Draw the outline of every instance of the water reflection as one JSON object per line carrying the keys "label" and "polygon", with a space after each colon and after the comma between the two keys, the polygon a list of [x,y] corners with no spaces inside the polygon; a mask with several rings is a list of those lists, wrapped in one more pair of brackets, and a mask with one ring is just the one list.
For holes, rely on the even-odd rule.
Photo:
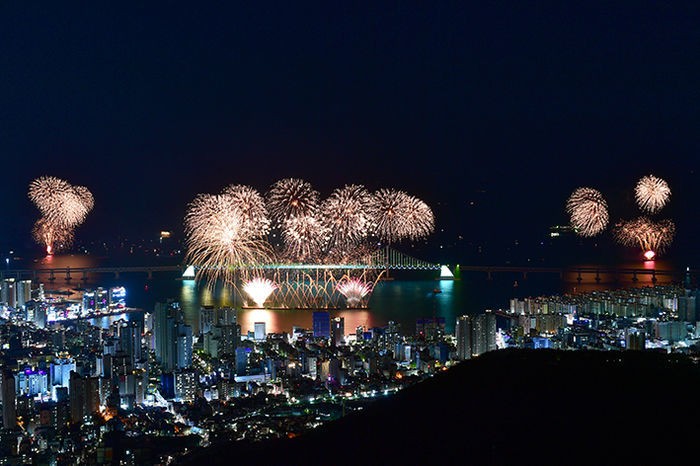
{"label": "water reflection", "polygon": [[[492,280],[487,280],[484,273],[462,273],[462,280],[395,280],[379,282],[369,302],[369,309],[330,311],[331,317],[344,317],[346,333],[353,333],[358,326],[370,327],[385,326],[390,320],[399,323],[404,333],[413,333],[417,318],[435,316],[445,318],[447,331],[453,331],[456,316],[481,312],[485,309],[508,308],[509,299],[571,292],[575,293],[625,287],[653,285],[652,275],[638,275],[635,283],[630,275],[623,275],[616,278],[600,266],[597,281],[595,273],[582,273],[580,283],[576,267],[596,267],[596,264],[580,264],[562,275],[531,273],[525,278],[522,273],[495,273]],[[265,322],[267,332],[291,332],[294,325],[311,329],[313,310],[262,310],[242,309],[238,294],[231,289],[220,286],[212,289],[190,280],[175,280],[176,274],[157,274],[153,280],[146,280],[146,274],[125,273],[118,278],[112,274],[89,275],[84,283],[81,276],[74,276],[70,282],[59,276],[51,283],[46,276],[39,277],[47,290],[58,290],[75,292],[75,288],[125,286],[127,290],[127,305],[151,311],[157,301],[164,301],[170,298],[179,300],[187,322],[196,334],[199,330],[199,313],[201,305],[236,307],[243,332],[254,331],[254,322]],[[66,255],[40,259],[31,265],[35,268],[56,267],[92,267],[104,264],[104,260],[90,256]],[[661,261],[648,261],[651,263],[622,263],[618,267],[663,271],[673,271],[671,264]],[[139,314],[121,315],[98,319],[99,326],[106,326],[120,318],[135,318]],[[671,282],[669,275],[657,275],[657,285]],[[434,295],[436,287],[442,292]]]}

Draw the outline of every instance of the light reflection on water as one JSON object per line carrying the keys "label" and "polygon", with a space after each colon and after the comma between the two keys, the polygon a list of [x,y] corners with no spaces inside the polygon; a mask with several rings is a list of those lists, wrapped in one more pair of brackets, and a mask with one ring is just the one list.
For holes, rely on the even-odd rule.
{"label": "light reflection on water", "polygon": [[[331,317],[344,317],[346,334],[355,332],[356,327],[361,326],[368,328],[386,325],[389,320],[400,323],[405,334],[414,332],[416,318],[435,316],[445,318],[447,330],[453,331],[455,319],[459,315],[481,312],[485,309],[508,308],[510,299],[569,292],[574,293],[623,287],[653,285],[650,275],[639,275],[636,283],[628,276],[622,276],[616,283],[610,274],[599,273],[600,282],[595,282],[595,274],[583,274],[581,282],[577,282],[578,274],[574,271],[568,271],[561,281],[557,275],[529,274],[527,279],[516,273],[495,273],[492,280],[486,280],[486,273],[464,273],[461,280],[395,280],[378,282],[366,310],[330,310]],[[254,322],[265,322],[267,333],[291,332],[293,327],[312,328],[312,310],[278,310],[242,309],[240,301],[231,289],[220,285],[212,289],[190,280],[176,280],[177,274],[157,274],[153,280],[147,280],[145,274],[126,273],[118,279],[112,274],[88,275],[86,283],[75,273],[70,283],[58,275],[53,283],[41,278],[47,290],[74,290],[83,287],[106,287],[122,285],[127,288],[127,306],[151,311],[156,302],[172,298],[180,301],[187,323],[198,333],[198,312],[201,305],[236,307],[243,332],[254,331]],[[32,267],[87,267],[101,265],[103,259],[87,256],[55,256],[34,263]],[[623,264],[619,266],[650,270],[672,270],[670,265],[660,261],[648,263]],[[95,321],[98,325],[107,326],[120,318],[140,318],[141,312],[103,318]],[[670,277],[658,275],[657,284],[669,283]],[[586,264],[579,267],[593,267],[596,265]],[[437,288],[442,292],[432,293]]]}

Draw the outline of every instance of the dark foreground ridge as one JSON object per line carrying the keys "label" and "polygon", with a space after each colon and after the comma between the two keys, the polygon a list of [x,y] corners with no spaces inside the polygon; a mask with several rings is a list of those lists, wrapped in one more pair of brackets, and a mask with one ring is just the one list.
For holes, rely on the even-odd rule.
{"label": "dark foreground ridge", "polygon": [[685,356],[643,352],[570,352],[547,350],[505,350],[486,354],[461,364],[442,374],[374,404],[360,412],[322,426],[300,437],[253,443],[229,443],[198,450],[184,458],[183,464],[196,464],[255,461],[265,464],[432,464],[446,460],[469,464],[579,464],[588,462],[592,464],[673,463],[695,449],[699,403],[700,369]]}

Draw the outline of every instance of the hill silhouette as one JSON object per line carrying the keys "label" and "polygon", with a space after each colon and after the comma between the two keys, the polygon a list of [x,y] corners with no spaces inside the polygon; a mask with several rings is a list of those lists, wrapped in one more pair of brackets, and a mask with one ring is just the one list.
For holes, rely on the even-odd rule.
{"label": "hill silhouette", "polygon": [[688,357],[650,352],[569,352],[549,350],[505,350],[486,354],[458,365],[448,371],[388,398],[380,400],[363,410],[322,426],[297,438],[251,443],[230,443],[197,450],[183,459],[183,464],[224,463],[250,460],[267,464],[433,464],[444,461],[472,464],[628,464],[633,461],[643,464],[673,463],[694,450],[699,408],[700,370]]}

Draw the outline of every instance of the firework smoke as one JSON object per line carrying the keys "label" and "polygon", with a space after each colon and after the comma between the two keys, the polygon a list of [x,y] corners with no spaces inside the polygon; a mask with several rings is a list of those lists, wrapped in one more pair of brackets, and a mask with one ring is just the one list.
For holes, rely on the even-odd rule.
{"label": "firework smoke", "polygon": [[608,223],[609,219],[607,204],[605,200],[600,192],[591,188],[583,187],[575,190],[568,199],[566,209],[570,216],[571,225],[576,229],[580,235],[588,237],[597,235],[605,229]]}
{"label": "firework smoke", "polygon": [[645,252],[650,251],[657,253],[661,252],[672,243],[675,233],[675,224],[670,220],[664,220],[657,222],[652,221],[645,217],[641,217],[636,219],[627,221],[622,221],[616,225],[614,232],[615,236],[619,243],[628,246],[638,246]]}
{"label": "firework smoke", "polygon": [[652,175],[641,178],[638,182],[635,189],[635,198],[638,205],[641,209],[650,213],[656,213],[664,207],[670,198],[671,191],[666,181]]}
{"label": "firework smoke", "polygon": [[292,218],[313,216],[317,213],[319,200],[319,193],[314,190],[310,183],[300,179],[289,178],[276,181],[271,187],[266,197],[268,211],[273,219],[278,225],[282,225],[288,220]]}

